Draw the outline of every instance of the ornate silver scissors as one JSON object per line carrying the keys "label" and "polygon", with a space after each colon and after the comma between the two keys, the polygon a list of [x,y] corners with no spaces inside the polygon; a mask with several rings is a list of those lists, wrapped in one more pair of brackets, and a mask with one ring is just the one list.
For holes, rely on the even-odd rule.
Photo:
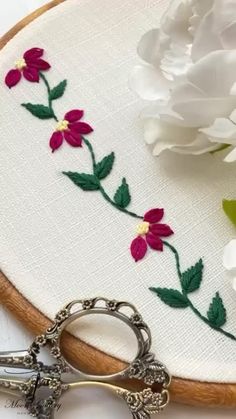
{"label": "ornate silver scissors", "polygon": [[[0,352],[0,366],[26,369],[30,370],[31,375],[29,379],[20,380],[14,377],[0,377],[0,390],[16,395],[24,395],[29,413],[39,419],[54,419],[54,412],[61,395],[73,388],[85,386],[95,386],[108,388],[126,402],[134,419],[149,419],[151,414],[161,412],[169,402],[169,394],[168,389],[171,380],[170,375],[164,365],[160,363],[150,351],[151,345],[151,335],[150,330],[135,307],[129,303],[99,297],[85,300],[76,300],[68,304],[56,315],[53,325],[43,334],[36,337],[28,350],[15,352]],[[96,375],[88,374],[73,366],[63,356],[61,352],[61,335],[67,326],[76,320],[88,314],[103,314],[118,318],[130,327],[135,334],[138,344],[138,350],[135,358],[123,371],[109,375]],[[141,381],[148,387],[138,393],[128,390],[122,386],[122,381],[133,378]],[[46,365],[38,359],[41,349],[48,345],[50,346],[50,352],[55,361],[52,365]],[[75,380],[69,381],[65,379],[66,373],[73,373]],[[38,394],[42,388],[48,392],[44,398]],[[152,390],[153,384],[158,384],[158,390]],[[131,314],[126,314],[128,308]],[[114,384],[120,381],[121,385]]]}

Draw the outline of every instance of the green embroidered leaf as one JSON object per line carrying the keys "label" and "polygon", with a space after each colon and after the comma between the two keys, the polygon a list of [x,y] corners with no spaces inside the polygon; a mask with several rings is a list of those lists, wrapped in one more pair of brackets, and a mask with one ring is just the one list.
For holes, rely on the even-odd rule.
{"label": "green embroidered leaf", "polygon": [[200,288],[203,272],[203,263],[201,258],[195,265],[189,268],[189,269],[182,273],[181,285],[183,289],[186,293],[190,293],[195,291]]}
{"label": "green embroidered leaf", "polygon": [[173,289],[161,288],[152,288],[154,287],[148,289],[151,289],[149,290],[155,293],[164,303],[171,307],[176,308],[185,308],[189,306],[188,301],[187,297],[186,297],[177,290]]}
{"label": "green embroidered leaf", "polygon": [[63,95],[67,84],[67,80],[64,80],[61,82],[56,86],[52,89],[49,96],[50,100],[54,100],[59,98]]}
{"label": "green embroidered leaf", "polygon": [[99,188],[99,182],[96,176],[89,174],[73,172],[61,172],[65,175],[74,183],[83,190],[88,191],[98,190]]}
{"label": "green embroidered leaf", "polygon": [[48,107],[43,105],[37,104],[26,103],[21,105],[26,108],[31,114],[41,119],[49,119],[53,117],[53,111]]}
{"label": "green embroidered leaf", "polygon": [[225,213],[235,226],[236,226],[236,200],[223,200],[222,202],[223,208]]}
{"label": "green embroidered leaf", "polygon": [[104,157],[100,162],[96,164],[95,172],[96,176],[100,179],[103,179],[110,174],[111,171],[113,166],[115,155],[113,151],[112,153]]}
{"label": "green embroidered leaf", "polygon": [[226,312],[223,302],[218,292],[217,292],[215,296],[213,298],[208,311],[207,314],[209,320],[212,325],[218,327],[222,327],[226,322],[227,315]]}
{"label": "green embroidered leaf", "polygon": [[122,183],[118,188],[114,196],[114,200],[117,205],[122,208],[126,208],[129,204],[131,200],[130,192],[129,191],[129,187],[127,183],[125,178],[123,178],[122,181]]}

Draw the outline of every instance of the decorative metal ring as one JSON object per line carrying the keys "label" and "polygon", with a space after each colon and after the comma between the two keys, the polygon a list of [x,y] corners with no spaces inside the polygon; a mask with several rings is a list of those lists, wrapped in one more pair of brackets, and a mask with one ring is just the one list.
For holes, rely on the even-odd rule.
{"label": "decorative metal ring", "polygon": [[[46,331],[45,335],[38,336],[32,344],[29,352],[33,359],[42,347],[49,343],[52,345],[51,354],[56,360],[55,368],[59,371],[63,372],[69,369],[78,374],[80,379],[87,381],[94,380],[99,380],[107,382],[124,378],[136,378],[143,381],[146,385],[151,385],[155,383],[162,384],[166,389],[169,385],[170,377],[166,369],[155,357],[150,351],[151,343],[151,333],[149,328],[142,318],[141,314],[137,310],[133,304],[111,300],[101,297],[90,299],[76,300],[68,304],[61,310],[57,314],[53,325]],[[138,344],[138,351],[135,358],[128,367],[122,371],[109,375],[101,375],[87,374],[70,364],[62,355],[60,341],[63,330],[70,324],[76,320],[88,314],[104,314],[118,318],[129,326],[135,334]],[[129,314],[126,313],[128,308]]]}
{"label": "decorative metal ring", "polygon": [[[57,354],[60,349],[60,342],[62,333],[68,325],[74,322],[74,321],[87,315],[97,315],[101,314],[111,316],[116,318],[127,324],[134,333],[136,337],[138,345],[138,349],[134,361],[135,362],[142,358],[151,345],[151,334],[149,329],[142,319],[141,315],[137,311],[133,305],[127,303],[108,300],[104,298],[95,298],[97,299],[84,300],[80,300],[69,304],[60,312],[56,315],[56,323],[52,329],[53,330],[47,332],[47,339],[53,339],[52,355]],[[130,366],[126,367],[123,371],[108,375],[98,375],[88,374],[75,367],[71,364],[62,356],[65,365],[78,374],[84,380],[90,380],[113,381],[127,376]],[[125,314],[123,309],[128,307],[132,313],[129,315]],[[73,310],[76,306],[80,307],[74,311]],[[55,331],[57,336],[55,338]]]}

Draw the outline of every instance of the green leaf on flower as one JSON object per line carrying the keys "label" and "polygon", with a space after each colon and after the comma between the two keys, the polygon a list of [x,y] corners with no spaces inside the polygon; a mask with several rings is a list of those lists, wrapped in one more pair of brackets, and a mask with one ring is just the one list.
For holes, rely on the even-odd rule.
{"label": "green leaf on flower", "polygon": [[223,302],[218,292],[217,292],[210,305],[209,309],[207,313],[208,318],[211,324],[216,327],[222,327],[226,322],[227,317],[226,310],[224,306]]}
{"label": "green leaf on flower", "polygon": [[64,80],[61,82],[51,90],[49,96],[50,100],[54,100],[59,98],[63,95],[67,84],[67,80]]}
{"label": "green leaf on flower", "polygon": [[185,308],[189,305],[187,297],[177,290],[173,289],[161,288],[152,288],[154,287],[148,289],[153,292],[167,305],[174,308]]}
{"label": "green leaf on flower", "polygon": [[61,172],[65,175],[77,186],[81,188],[81,189],[85,191],[89,191],[98,190],[99,188],[99,180],[94,175],[82,173],[72,172]]}
{"label": "green leaf on flower", "polygon": [[211,153],[212,155],[219,152],[224,150],[232,146],[230,145],[232,144],[221,144],[216,150],[210,151],[210,155]]}
{"label": "green leaf on flower", "polygon": [[223,209],[225,213],[234,225],[236,226],[236,200],[226,200],[226,199],[222,201]]}
{"label": "green leaf on flower", "polygon": [[26,103],[21,105],[26,108],[31,114],[39,118],[40,119],[48,119],[53,118],[54,115],[52,110],[48,107],[43,105],[37,104]]}
{"label": "green leaf on flower", "polygon": [[100,162],[96,164],[95,171],[96,176],[101,180],[102,179],[106,178],[110,173],[112,169],[115,157],[115,155],[113,151],[112,153],[104,157]]}
{"label": "green leaf on flower", "polygon": [[190,293],[195,291],[199,289],[201,284],[203,273],[203,263],[201,258],[195,265],[186,270],[186,271],[182,273],[181,284],[181,285],[183,289],[186,293]]}
{"label": "green leaf on flower", "polygon": [[125,178],[123,178],[122,181],[121,185],[118,188],[114,196],[114,200],[117,205],[122,208],[126,208],[129,204],[131,200],[130,192],[129,191],[129,187],[127,183]]}

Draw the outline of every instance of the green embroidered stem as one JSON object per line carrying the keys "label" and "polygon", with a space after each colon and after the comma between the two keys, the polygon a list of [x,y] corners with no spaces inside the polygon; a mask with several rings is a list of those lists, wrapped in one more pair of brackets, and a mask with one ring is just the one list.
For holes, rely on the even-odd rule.
{"label": "green embroidered stem", "polygon": [[48,107],[50,110],[53,118],[57,121],[58,121],[58,119],[54,112],[52,105],[51,93],[51,89],[49,84],[45,76],[42,72],[39,72],[40,77],[44,83],[46,87],[48,95]]}
{"label": "green embroidered stem", "polygon": [[[188,296],[188,292],[186,290],[186,282],[184,282],[184,274],[182,274],[180,266],[180,257],[176,248],[167,242],[163,241],[164,245],[166,246],[171,250],[175,257],[178,276],[180,280],[181,289],[184,300],[185,305],[183,305],[183,300],[182,303],[182,308],[189,307],[202,321],[213,329],[219,332],[229,338],[236,341],[236,336],[226,331],[219,326],[216,326],[218,325],[212,323],[208,318],[201,314],[199,310],[195,307],[191,301]],[[191,285],[192,288],[190,288],[190,284],[188,284],[189,288],[189,292],[191,292],[197,289],[200,285],[200,281],[199,280],[199,284],[196,285],[196,283]],[[151,288],[152,291],[156,292],[157,288]],[[217,298],[221,300],[218,293],[216,294]],[[186,271],[189,273],[190,271],[191,270]],[[174,306],[177,307],[177,305]],[[179,307],[181,307],[180,304]]]}
{"label": "green embroidered stem", "polygon": [[94,151],[92,146],[90,142],[84,137],[82,137],[84,142],[86,145],[90,153],[92,161],[93,169],[93,173],[95,173],[96,165],[96,160]]}
{"label": "green embroidered stem", "polygon": [[181,282],[182,276],[180,265],[180,258],[178,252],[175,248],[175,247],[168,243],[169,242],[163,241],[163,244],[169,248],[173,253],[175,257],[176,261],[176,265],[178,276]]}
{"label": "green embroidered stem", "polygon": [[201,314],[198,310],[192,303],[186,295],[185,291],[184,293],[182,294],[186,296],[188,301],[189,307],[197,316],[209,326],[215,330],[219,332],[229,338],[236,341],[236,336],[226,331],[220,327],[218,327],[212,324],[205,316]]}
{"label": "green embroidered stem", "polygon": [[113,200],[112,200],[106,192],[102,185],[100,180],[97,178],[96,173],[96,169],[97,165],[94,151],[92,146],[90,142],[84,137],[83,136],[83,140],[87,147],[90,153],[92,161],[93,171],[93,175],[96,177],[98,188],[101,194],[107,202],[120,211],[125,213],[132,217],[140,219],[143,219],[143,216],[140,216],[135,213],[128,210],[127,209],[120,206]]}
{"label": "green embroidered stem", "polygon": [[132,217],[140,219],[143,219],[143,216],[140,216],[135,213],[132,212],[127,210],[127,209],[120,207],[111,199],[105,191],[100,182],[99,189],[102,195],[107,201],[108,202],[120,211],[125,213]]}

